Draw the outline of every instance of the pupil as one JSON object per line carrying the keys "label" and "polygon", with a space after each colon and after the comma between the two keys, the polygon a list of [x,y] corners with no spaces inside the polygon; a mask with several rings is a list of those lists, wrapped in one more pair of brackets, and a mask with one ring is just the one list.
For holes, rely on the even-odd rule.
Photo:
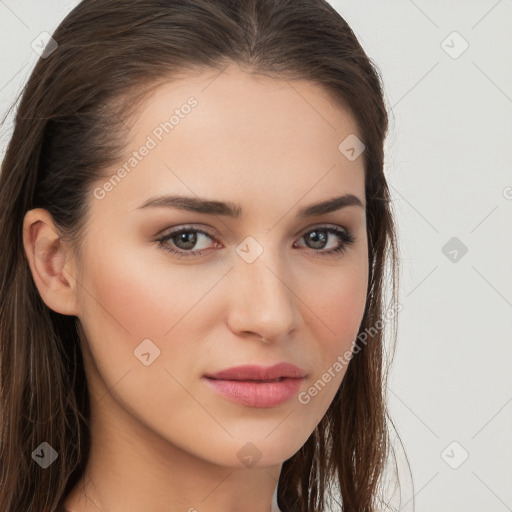
{"label": "pupil", "polygon": [[[311,232],[309,238],[312,240],[314,248],[318,249],[319,248],[323,248],[323,245],[325,245],[327,236],[326,235],[325,231],[318,231],[316,230]],[[319,243],[319,245],[315,245]]]}
{"label": "pupil", "polygon": [[[196,243],[197,239],[197,235],[194,233],[182,233],[178,235],[178,243],[176,243],[180,248],[185,249],[189,249],[193,248]],[[182,241],[183,242],[185,243],[185,246],[180,245]]]}

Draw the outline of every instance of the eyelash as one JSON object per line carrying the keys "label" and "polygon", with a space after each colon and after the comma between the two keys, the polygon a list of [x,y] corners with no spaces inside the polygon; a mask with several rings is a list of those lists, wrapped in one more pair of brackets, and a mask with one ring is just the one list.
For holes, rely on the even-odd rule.
{"label": "eyelash", "polygon": [[[334,256],[336,253],[343,254],[347,249],[351,245],[356,241],[354,236],[349,230],[332,227],[326,227],[318,226],[308,231],[301,236],[301,240],[306,235],[315,231],[324,231],[337,236],[342,240],[342,244],[337,248],[326,251],[318,251],[313,249],[313,252],[322,256]],[[200,229],[194,228],[183,227],[164,236],[156,240],[161,248],[180,257],[188,257],[199,256],[207,250],[197,251],[186,251],[176,250],[164,244],[182,233],[195,233],[202,234],[212,239],[215,238],[208,233]]]}

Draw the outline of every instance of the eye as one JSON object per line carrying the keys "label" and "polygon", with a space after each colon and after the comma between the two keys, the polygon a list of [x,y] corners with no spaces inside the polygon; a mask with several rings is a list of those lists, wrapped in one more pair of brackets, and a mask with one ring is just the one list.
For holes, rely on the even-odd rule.
{"label": "eye", "polygon": [[[305,233],[301,238],[306,240],[316,254],[327,256],[336,253],[341,253],[345,251],[347,247],[355,242],[355,238],[348,229],[336,227],[328,226],[326,227],[318,227]],[[208,245],[192,250],[201,240],[208,239],[213,240],[213,236],[202,230],[186,226],[171,232],[156,240],[163,249],[180,257],[199,256],[203,254],[208,249]],[[332,249],[324,250],[331,240],[339,242]],[[215,241],[213,246],[222,247],[222,245]]]}
{"label": "eye", "polygon": [[320,255],[331,255],[337,253],[343,253],[349,246],[355,242],[355,238],[353,234],[345,228],[331,227],[318,227],[309,231],[302,236],[301,239],[305,239],[307,243],[311,244],[313,249],[325,249],[329,242],[329,238],[338,239],[338,243],[333,249],[318,251],[320,250],[315,250],[314,252]]}
{"label": "eye", "polygon": [[[213,238],[207,232],[194,228],[183,227],[164,236],[157,240],[162,248],[167,251],[177,255],[186,257],[190,256],[201,255],[205,248],[201,248],[198,250],[189,250],[197,244],[199,239],[204,238]],[[171,240],[175,247],[176,245],[180,250],[174,249],[169,243]]]}

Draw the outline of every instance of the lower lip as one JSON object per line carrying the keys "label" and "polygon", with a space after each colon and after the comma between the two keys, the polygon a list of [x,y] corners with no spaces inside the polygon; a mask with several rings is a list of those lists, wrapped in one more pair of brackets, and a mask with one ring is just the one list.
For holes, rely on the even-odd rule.
{"label": "lower lip", "polygon": [[303,381],[303,378],[286,378],[280,381],[272,382],[243,381],[227,380],[218,380],[209,378],[205,378],[206,382],[210,386],[218,393],[228,399],[241,404],[251,407],[275,407],[287,401],[298,392]]}

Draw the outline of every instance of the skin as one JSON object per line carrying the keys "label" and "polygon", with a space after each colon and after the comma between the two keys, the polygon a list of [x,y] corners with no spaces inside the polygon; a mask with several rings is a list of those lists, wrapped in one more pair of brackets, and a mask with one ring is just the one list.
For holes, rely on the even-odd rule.
{"label": "skin", "polygon": [[[364,166],[362,157],[350,162],[337,148],[350,133],[362,138],[350,113],[331,101],[324,90],[315,84],[253,75],[234,64],[222,73],[209,69],[163,85],[136,111],[124,161],[146,141],[148,135],[193,95],[199,103],[103,200],[90,195],[90,215],[84,239],[83,270],[81,274],[69,246],[57,238],[57,231],[48,212],[38,208],[27,213],[24,223],[24,245],[35,282],[45,304],[59,313],[78,316],[83,332],[82,348],[91,402],[92,449],[85,475],[64,503],[70,512],[162,512],[177,511],[268,512],[283,462],[299,450],[326,412],[346,371],[346,366],[307,404],[300,404],[296,396],[277,407],[257,408],[234,403],[218,395],[203,382],[201,375],[248,362],[267,366],[284,360],[305,369],[307,375],[299,391],[307,391],[355,341],[364,311],[368,278],[368,262],[365,208],[351,205],[334,212],[304,219],[297,218],[299,208],[351,192],[365,205]],[[194,213],[166,207],[137,209],[147,198],[163,193],[177,193],[239,203],[246,214],[240,219]],[[205,254],[181,258],[168,252],[155,239],[183,225],[206,230],[213,238],[198,235],[196,248]],[[313,244],[307,234],[324,225],[348,229],[356,240],[341,253],[320,255],[344,242],[331,234],[324,246]],[[264,250],[253,263],[246,262],[235,250],[248,237],[253,237]],[[161,354],[147,367],[133,353],[144,339],[151,339]],[[239,451],[261,457],[251,466],[240,459]],[[105,174],[107,180],[120,166],[113,166]],[[171,240],[165,245],[186,251]]]}

